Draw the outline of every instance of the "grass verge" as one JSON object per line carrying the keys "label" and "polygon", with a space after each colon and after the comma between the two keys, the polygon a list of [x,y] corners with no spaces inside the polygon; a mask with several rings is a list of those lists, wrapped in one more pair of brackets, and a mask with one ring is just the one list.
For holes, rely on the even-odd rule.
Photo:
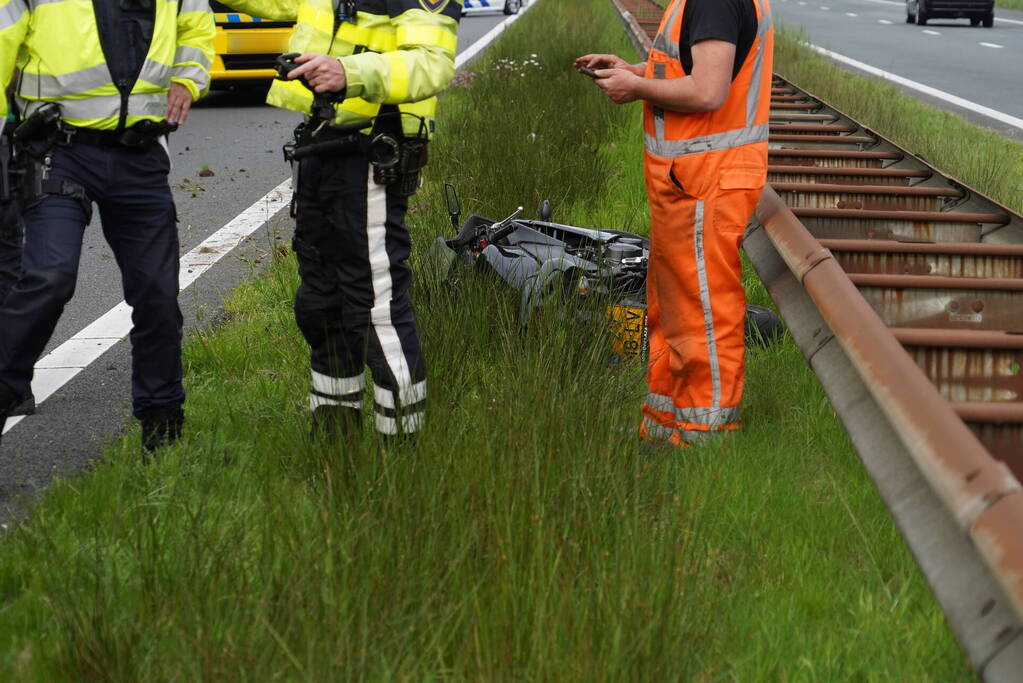
{"label": "grass verge", "polygon": [[[245,284],[228,303],[229,323],[193,337],[187,348],[189,434],[147,467],[139,463],[137,435],[114,445],[90,474],[55,482],[34,508],[31,519],[4,538],[0,563],[0,677],[25,679],[466,680],[817,680],[844,679],[945,680],[968,676],[965,662],[815,381],[791,343],[750,353],[744,431],[691,452],[640,452],[634,434],[643,387],[641,366],[608,364],[608,340],[559,310],[544,310],[525,333],[516,325],[515,296],[483,278],[446,289],[422,277],[413,292],[430,364],[430,416],[417,448],[382,452],[369,432],[345,446],[308,440],[306,349],[292,321],[295,262],[282,256],[264,277]],[[440,200],[443,181],[460,186],[466,210],[497,215],[550,197],[560,221],[639,230],[645,223],[638,107],[612,107],[568,65],[585,51],[630,52],[608,2],[541,0],[446,97],[427,182],[410,214],[416,253],[449,228]],[[751,282],[751,298],[764,302],[764,293]]]}

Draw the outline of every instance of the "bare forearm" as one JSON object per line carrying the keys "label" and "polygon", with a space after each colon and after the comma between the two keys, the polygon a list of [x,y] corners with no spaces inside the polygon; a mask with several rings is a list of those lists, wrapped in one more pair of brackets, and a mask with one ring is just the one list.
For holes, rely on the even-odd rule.
{"label": "bare forearm", "polygon": [[619,58],[606,55],[588,55],[576,60],[576,64],[596,68],[597,79],[593,82],[615,103],[624,104],[640,99],[662,109],[681,112],[693,112],[714,111],[724,104],[729,92],[735,51],[734,45],[724,41],[709,39],[697,43],[692,47],[693,67],[689,75],[677,78],[645,78],[646,64],[628,64]]}
{"label": "bare forearm", "polygon": [[664,110],[684,112],[691,112],[712,111],[721,105],[714,96],[711,89],[700,87],[692,76],[686,76],[681,78],[671,79],[664,79],[642,78],[637,80],[634,85],[636,97]]}

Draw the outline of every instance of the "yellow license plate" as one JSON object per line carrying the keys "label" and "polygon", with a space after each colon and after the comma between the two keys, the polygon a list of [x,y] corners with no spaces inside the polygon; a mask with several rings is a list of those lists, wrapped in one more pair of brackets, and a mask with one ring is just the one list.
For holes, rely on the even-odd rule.
{"label": "yellow license plate", "polygon": [[646,357],[648,342],[647,337],[646,308],[639,306],[616,305],[609,307],[608,313],[614,336],[612,345],[615,361]]}

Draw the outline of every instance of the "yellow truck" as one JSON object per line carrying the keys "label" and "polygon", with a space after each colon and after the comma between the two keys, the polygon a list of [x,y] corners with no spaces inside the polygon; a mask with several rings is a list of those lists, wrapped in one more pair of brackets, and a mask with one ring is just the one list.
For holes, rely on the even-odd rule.
{"label": "yellow truck", "polygon": [[216,30],[215,45],[216,53],[211,71],[212,87],[223,86],[233,83],[266,81],[273,78],[275,74],[273,67],[275,59],[284,52],[293,27],[293,22],[270,21],[233,11],[228,5],[213,1],[211,6],[215,15]]}

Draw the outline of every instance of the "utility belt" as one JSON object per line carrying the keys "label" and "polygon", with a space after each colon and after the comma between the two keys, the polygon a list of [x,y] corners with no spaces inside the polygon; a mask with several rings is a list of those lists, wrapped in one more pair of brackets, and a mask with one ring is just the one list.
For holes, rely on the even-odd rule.
{"label": "utility belt", "polygon": [[60,109],[58,103],[48,102],[39,107],[28,117],[14,128],[13,135],[15,141],[24,142],[43,140],[49,145],[66,146],[77,144],[105,147],[123,147],[133,149],[147,149],[158,143],[161,138],[176,130],[177,126],[166,121],[142,120],[130,127],[120,130],[100,130],[73,126],[62,121],[60,117]]}
{"label": "utility belt", "polygon": [[67,124],[60,124],[61,136],[66,136],[67,143],[60,140],[59,144],[82,144],[103,147],[120,147],[143,150],[149,148],[158,143],[161,138],[176,130],[177,126],[164,121],[159,122],[149,120],[145,120],[121,131],[111,130],[100,130],[71,126]]}
{"label": "utility belt", "polygon": [[324,126],[314,119],[299,125],[295,131],[295,139],[284,146],[284,157],[293,167],[293,190],[297,196],[301,159],[356,152],[368,154],[372,165],[374,183],[391,187],[403,196],[410,196],[418,190],[420,173],[428,160],[428,140],[424,137],[408,137],[390,130],[382,130],[381,117],[377,117],[370,134],[359,132],[367,127],[367,123],[363,122],[341,126]]}

